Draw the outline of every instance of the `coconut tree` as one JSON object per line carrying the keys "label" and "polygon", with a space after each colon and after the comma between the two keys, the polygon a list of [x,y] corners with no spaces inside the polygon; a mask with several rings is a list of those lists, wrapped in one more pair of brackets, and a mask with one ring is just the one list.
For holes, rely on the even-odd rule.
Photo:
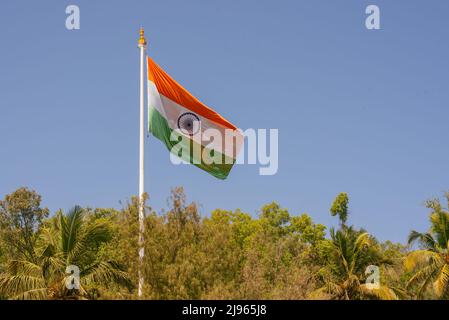
{"label": "coconut tree", "polygon": [[383,258],[383,254],[373,238],[366,232],[362,230],[355,230],[353,227],[346,224],[349,213],[349,198],[347,193],[340,193],[333,202],[330,212],[332,216],[338,216],[341,227],[337,230],[330,228],[330,239],[325,250],[326,254],[326,265],[320,270],[319,274],[326,284],[315,293],[319,296],[324,293],[328,295],[333,299],[343,300],[362,299],[397,299],[396,295],[393,290],[385,286],[379,284],[374,285],[364,283],[365,275],[368,266],[373,265],[379,267],[386,264],[390,264],[388,260]]}
{"label": "coconut tree", "polygon": [[42,228],[38,238],[35,257],[31,260],[25,257],[21,260],[14,260],[10,261],[0,276],[0,294],[14,299],[81,299],[92,298],[95,294],[98,287],[120,285],[131,289],[132,285],[127,275],[116,262],[104,258],[99,253],[102,244],[110,239],[110,233],[107,223],[101,220],[89,219],[82,208],[76,206],[66,215],[60,212]]}
{"label": "coconut tree", "polygon": [[370,265],[380,266],[384,264],[388,263],[377,249],[368,233],[355,230],[351,227],[346,227],[337,231],[330,229],[330,240],[328,265],[324,269],[322,274],[325,281],[325,286],[319,290],[330,295],[332,299],[342,300],[365,299],[397,299],[396,295],[393,290],[385,286],[379,284],[375,286],[364,283],[366,268]]}
{"label": "coconut tree", "polygon": [[[416,242],[419,244],[419,250],[412,251],[405,259],[405,266],[406,270],[413,273],[413,275],[408,282],[407,287],[411,291],[414,287],[417,299],[424,298],[426,293],[431,292],[438,299],[449,299],[449,212],[443,207],[438,199],[427,201],[426,206],[431,210],[430,219],[431,227],[428,232],[422,233],[416,231],[412,231],[409,236],[408,243],[412,244]],[[449,192],[445,195],[449,205]]]}

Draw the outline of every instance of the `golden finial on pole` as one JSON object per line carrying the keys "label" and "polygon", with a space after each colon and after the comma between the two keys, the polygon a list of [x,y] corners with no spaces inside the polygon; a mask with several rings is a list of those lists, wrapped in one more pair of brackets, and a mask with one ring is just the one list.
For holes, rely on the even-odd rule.
{"label": "golden finial on pole", "polygon": [[147,43],[144,35],[144,28],[140,28],[140,36],[138,42],[138,46],[141,47],[146,47]]}

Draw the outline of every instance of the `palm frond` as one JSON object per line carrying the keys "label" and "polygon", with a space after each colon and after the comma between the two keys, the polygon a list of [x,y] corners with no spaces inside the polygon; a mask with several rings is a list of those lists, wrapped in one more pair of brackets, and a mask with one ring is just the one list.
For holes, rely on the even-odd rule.
{"label": "palm frond", "polygon": [[445,295],[449,288],[449,266],[448,264],[444,264],[439,272],[439,273],[434,283],[434,287],[437,297],[442,297]]}
{"label": "palm frond", "polygon": [[133,284],[129,277],[127,273],[122,270],[118,264],[112,261],[105,262],[99,262],[87,268],[81,272],[81,278],[82,282],[89,286],[89,285],[96,284],[102,285],[107,287],[113,284],[117,284],[126,287],[130,289],[133,288]]}
{"label": "palm frond", "polygon": [[354,245],[354,252],[358,252],[362,250],[365,247],[370,245],[371,244],[369,236],[369,234],[365,232],[365,233],[360,234],[357,238]]}
{"label": "palm frond", "polygon": [[421,246],[425,249],[436,252],[438,244],[430,233],[421,233],[414,230],[410,232],[408,239],[408,243],[409,245],[414,243],[418,241]]}
{"label": "palm frond", "polygon": [[440,211],[436,211],[432,213],[430,217],[431,225],[431,230],[435,235],[437,242],[441,248],[444,248],[447,244],[449,240],[449,214],[441,209]]}
{"label": "palm frond", "polygon": [[20,294],[16,295],[11,298],[13,300],[43,300],[48,298],[47,288],[37,288],[39,289],[34,289],[22,292]]}
{"label": "palm frond", "polygon": [[0,278],[0,293],[5,296],[16,298],[38,298],[42,297],[46,295],[46,285],[44,280],[42,277],[32,276],[24,274],[10,276],[8,275],[2,275]]}
{"label": "palm frond", "polygon": [[81,207],[77,206],[73,207],[66,216],[60,215],[61,237],[61,244],[63,253],[67,256],[71,253],[76,243],[78,234],[83,222],[83,211]]}
{"label": "palm frond", "polygon": [[6,269],[7,273],[14,275],[18,275],[24,274],[33,275],[37,277],[38,277],[42,275],[40,266],[30,261],[24,260],[12,260],[7,264]]}
{"label": "palm frond", "polygon": [[420,285],[417,290],[416,295],[418,299],[422,298],[424,293],[429,286],[431,282],[435,277],[437,275],[438,269],[435,264],[429,264],[416,272],[409,280],[406,285],[406,289],[409,290],[412,286],[421,284]]}
{"label": "palm frond", "polygon": [[399,298],[398,297],[393,290],[388,287],[384,286],[380,286],[377,288],[372,288],[370,285],[366,284],[362,284],[361,286],[360,284],[360,289],[363,295],[367,297],[382,300],[396,300]]}
{"label": "palm frond", "polygon": [[437,253],[432,251],[426,250],[416,250],[411,252],[406,256],[406,257],[404,261],[404,267],[405,267],[407,271],[412,271],[417,268],[420,267],[427,265],[429,263],[437,263],[441,262],[441,258],[440,254]]}
{"label": "palm frond", "polygon": [[89,251],[94,250],[102,243],[107,241],[110,237],[110,231],[106,223],[100,222],[96,222],[91,225],[81,228],[77,240],[68,256],[68,260],[75,263]]}

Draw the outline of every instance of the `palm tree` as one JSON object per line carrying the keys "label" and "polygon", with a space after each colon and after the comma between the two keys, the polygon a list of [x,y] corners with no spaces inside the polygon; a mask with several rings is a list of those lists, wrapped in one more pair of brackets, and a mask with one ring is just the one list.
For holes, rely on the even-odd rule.
{"label": "palm tree", "polygon": [[[433,289],[434,296],[438,299],[449,299],[449,214],[447,210],[442,207],[438,199],[427,201],[426,206],[432,210],[430,217],[431,227],[429,231],[425,233],[414,231],[410,233],[408,241],[410,245],[417,241],[420,246],[419,250],[412,251],[405,259],[405,267],[407,271],[414,272],[407,285],[407,289],[417,286],[416,296],[419,299],[423,297],[427,290]],[[449,193],[446,193],[446,197],[449,204]]]}
{"label": "palm tree", "polygon": [[369,234],[362,230],[359,231],[346,224],[349,214],[349,198],[347,193],[340,193],[333,202],[330,212],[332,216],[338,216],[340,227],[339,231],[331,227],[330,232],[331,239],[328,241],[327,256],[327,261],[325,267],[320,270],[320,275],[326,284],[315,292],[319,296],[323,294],[330,295],[332,299],[344,300],[363,299],[396,299],[397,297],[393,290],[385,286],[378,284],[374,286],[370,284],[362,283],[368,266],[373,265],[380,267],[381,265],[390,264],[389,260],[383,258],[383,254]]}
{"label": "palm tree", "polygon": [[363,283],[363,279],[366,268],[370,265],[375,265],[379,266],[387,263],[378,251],[374,249],[374,245],[368,233],[357,231],[350,227],[345,226],[340,230],[335,231],[332,227],[330,231],[331,241],[330,239],[329,263],[325,271],[325,277],[326,285],[319,290],[330,294],[332,299],[342,300],[365,299],[395,299],[397,298],[392,289],[381,285],[374,287],[369,284]]}
{"label": "palm tree", "polygon": [[[127,275],[116,262],[102,258],[99,252],[101,245],[111,237],[107,222],[96,220],[90,221],[81,207],[75,206],[66,216],[60,212],[40,232],[36,250],[36,256],[32,259],[13,260],[9,262],[5,270],[0,276],[0,294],[15,299],[81,299],[92,298],[96,294],[98,287],[105,286],[118,285],[131,288],[132,284]],[[77,268],[79,271],[79,286],[67,286],[67,284],[78,284],[74,279],[74,275],[66,273]]]}

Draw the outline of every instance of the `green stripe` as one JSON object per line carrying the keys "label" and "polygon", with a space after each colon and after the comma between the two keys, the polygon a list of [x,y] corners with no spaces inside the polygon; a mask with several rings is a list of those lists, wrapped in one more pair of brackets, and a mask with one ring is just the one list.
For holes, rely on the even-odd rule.
{"label": "green stripe", "polygon": [[[185,152],[176,155],[180,158],[206,171],[212,175],[220,179],[226,179],[235,161],[235,160],[223,154],[220,154],[221,164],[207,164],[202,161],[202,159],[198,159],[198,155],[194,155],[193,150],[199,150],[196,148],[201,147],[201,154],[203,154],[203,149],[208,149],[190,139],[181,139],[181,135],[169,127],[167,120],[153,107],[150,107],[148,112],[149,116],[149,131],[157,138],[163,142],[171,153],[176,154],[172,149],[175,145],[182,146],[185,151],[189,147],[184,145],[190,142],[190,155]],[[173,131],[178,135],[180,141],[171,141],[170,137]],[[217,152],[213,150],[208,150],[212,153]],[[194,159],[197,160],[194,164]]]}

